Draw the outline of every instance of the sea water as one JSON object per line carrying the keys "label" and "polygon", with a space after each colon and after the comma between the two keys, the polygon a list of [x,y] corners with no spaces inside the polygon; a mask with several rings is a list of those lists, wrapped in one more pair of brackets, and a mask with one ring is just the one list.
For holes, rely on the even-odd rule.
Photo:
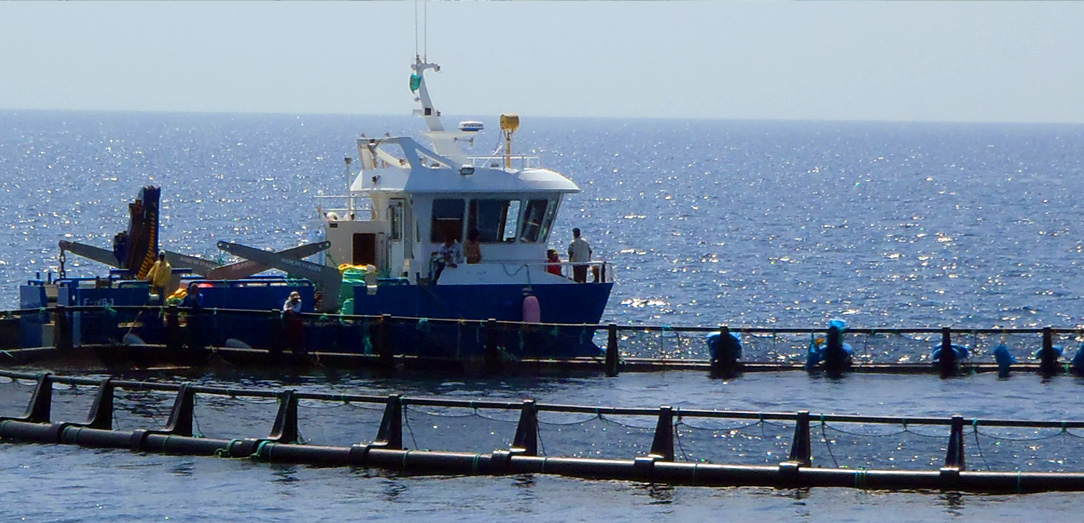
{"label": "sea water", "polygon": [[[580,227],[597,255],[615,263],[618,280],[604,318],[620,324],[812,328],[840,316],[852,327],[1076,327],[1084,323],[1082,262],[1084,127],[1041,125],[541,119],[524,119],[514,150],[543,157],[543,165],[570,176],[584,191],[565,200],[549,244],[564,253],[573,227]],[[0,514],[33,520],[214,519],[230,520],[452,519],[464,520],[646,518],[664,515],[702,521],[719,517],[840,519],[1032,516],[1043,511],[1065,517],[1077,509],[1073,495],[990,496],[846,490],[671,487],[539,476],[481,477],[405,476],[391,472],[268,465],[235,460],[147,455],[59,446],[2,444],[0,448]],[[162,247],[217,259],[219,239],[279,250],[303,242],[316,212],[315,196],[344,193],[343,157],[356,156],[355,137],[411,133],[420,123],[409,118],[353,116],[160,114],[23,111],[0,113],[0,227],[0,302],[15,309],[19,282],[59,268],[57,241],[63,239],[109,247],[113,235],[127,227],[127,205],[144,185],[162,186]],[[386,380],[355,376],[332,383],[322,375],[301,377],[310,388],[481,398],[530,398],[559,403],[652,407],[664,404],[703,408],[874,414],[1081,419],[1080,381],[1015,376],[1007,381],[981,375],[942,383],[934,377],[849,377],[837,382],[794,374],[752,375],[721,383],[692,372],[617,377],[459,380],[454,377],[410,377]],[[70,255],[64,265],[69,276],[102,275],[104,267]],[[490,154],[499,143],[495,122],[486,121],[488,129],[476,138],[473,153]],[[262,376],[241,379],[252,386],[291,386],[298,377]],[[17,393],[0,402],[0,415],[20,414],[24,399]],[[211,383],[237,383],[238,375],[175,376]],[[202,421],[212,426],[230,416],[208,413]],[[307,426],[301,431],[328,431],[327,423]]]}

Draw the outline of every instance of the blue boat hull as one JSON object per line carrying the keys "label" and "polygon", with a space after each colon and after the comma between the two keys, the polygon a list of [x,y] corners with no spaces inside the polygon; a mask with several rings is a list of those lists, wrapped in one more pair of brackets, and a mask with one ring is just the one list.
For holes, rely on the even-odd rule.
{"label": "blue boat hull", "polygon": [[[598,325],[613,284],[535,285],[530,291],[538,298],[542,323],[572,324],[559,326],[527,326],[458,320],[497,320],[501,322],[522,322],[524,294],[521,285],[444,286],[424,287],[401,284],[381,285],[372,296],[364,286],[356,286],[354,316],[306,314],[294,332],[279,309],[284,298],[295,289],[301,293],[308,313],[312,311],[314,292],[309,281],[248,280],[236,282],[215,282],[203,291],[205,311],[198,315],[184,314],[182,329],[171,325],[166,310],[153,307],[141,311],[116,307],[148,305],[148,289],[142,281],[101,288],[61,285],[57,296],[60,306],[101,306],[105,309],[71,313],[72,334],[77,344],[114,344],[139,342],[165,345],[169,340],[195,346],[245,345],[276,350],[293,350],[359,353],[376,353],[380,326],[378,320],[353,317],[389,314],[396,317],[387,328],[394,353],[439,358],[480,358],[491,339],[508,358],[560,358],[601,355],[599,347],[594,342],[595,329],[583,325]],[[24,316],[21,329],[23,346],[39,346],[48,341],[41,332],[50,319],[45,313]],[[43,285],[32,282],[21,289],[22,309],[48,307]]]}
{"label": "blue boat hull", "polygon": [[[430,286],[383,284],[371,295],[363,285],[354,288],[354,313],[364,315],[388,314],[400,317],[514,321],[523,321],[524,286],[520,284],[470,285],[442,285]],[[586,283],[582,284],[543,284],[530,287],[530,293],[538,298],[542,323],[599,324],[614,283]]]}

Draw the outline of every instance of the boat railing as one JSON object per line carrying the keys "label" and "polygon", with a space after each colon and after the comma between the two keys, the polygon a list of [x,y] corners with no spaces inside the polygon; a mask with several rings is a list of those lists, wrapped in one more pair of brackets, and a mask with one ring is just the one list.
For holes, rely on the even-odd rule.
{"label": "boat railing", "polygon": [[323,217],[326,218],[332,213],[341,220],[350,220],[355,219],[360,216],[366,218],[371,215],[372,208],[371,201],[365,198],[359,198],[353,195],[316,195],[318,205]]}
{"label": "boat railing", "polygon": [[503,168],[508,160],[511,168],[516,170],[541,168],[541,159],[537,156],[515,155],[509,156],[472,156],[468,157],[468,161],[476,168]]}
{"label": "boat railing", "polygon": [[541,268],[553,274],[570,279],[575,278],[575,267],[584,267],[586,271],[586,283],[612,283],[616,281],[613,263],[603,260],[598,260],[580,263],[566,262],[534,262],[528,263],[496,260],[488,263],[496,264],[524,266],[532,268]]}

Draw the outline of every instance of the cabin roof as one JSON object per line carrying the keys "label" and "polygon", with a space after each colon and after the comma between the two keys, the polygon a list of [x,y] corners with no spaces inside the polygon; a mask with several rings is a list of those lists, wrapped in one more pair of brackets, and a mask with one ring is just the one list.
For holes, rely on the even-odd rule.
{"label": "cabin roof", "polygon": [[463,175],[454,169],[420,167],[410,171],[403,169],[393,167],[389,168],[362,171],[350,187],[352,192],[384,191],[435,194],[438,193],[474,193],[478,194],[495,193],[505,194],[512,193],[574,193],[580,190],[574,182],[551,170],[537,168],[518,171],[505,171],[501,169],[476,168],[473,174]]}

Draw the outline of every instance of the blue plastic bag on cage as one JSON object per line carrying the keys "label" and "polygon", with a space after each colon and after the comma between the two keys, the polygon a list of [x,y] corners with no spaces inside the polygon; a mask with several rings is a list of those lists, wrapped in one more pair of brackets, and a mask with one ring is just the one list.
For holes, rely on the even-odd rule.
{"label": "blue plastic bag on cage", "polygon": [[[1061,346],[1054,345],[1052,348],[1056,354],[1056,358],[1061,358],[1063,354],[1064,350]],[[1033,358],[1037,360],[1042,360],[1042,349],[1040,348],[1034,353]]]}
{"label": "blue plastic bag on cage", "polygon": [[[950,347],[954,354],[957,361],[964,360],[970,358],[970,350],[965,346],[953,344]],[[932,352],[931,357],[933,361],[940,361],[942,354],[942,346],[939,344],[932,347]]]}
{"label": "blue plastic bag on cage", "polygon": [[720,332],[711,332],[706,337],[710,359],[714,361],[723,357],[729,356],[736,360],[741,359],[742,349],[740,338],[738,334],[733,332],[729,333],[728,339],[724,338]]}

